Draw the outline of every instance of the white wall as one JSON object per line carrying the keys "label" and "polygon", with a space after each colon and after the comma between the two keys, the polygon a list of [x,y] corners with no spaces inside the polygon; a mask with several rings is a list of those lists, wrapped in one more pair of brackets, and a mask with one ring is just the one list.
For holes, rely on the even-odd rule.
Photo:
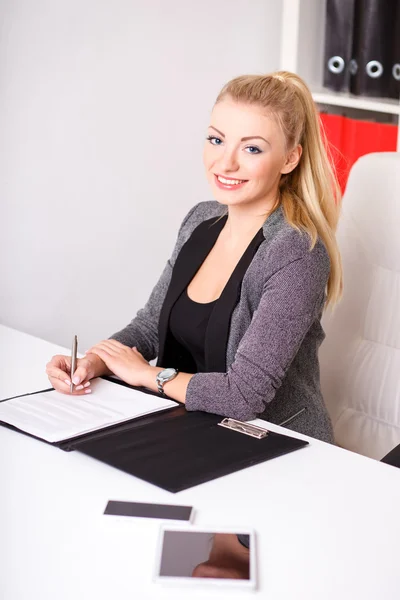
{"label": "white wall", "polygon": [[179,223],[191,205],[211,197],[203,173],[201,154],[209,112],[220,88],[231,77],[247,72],[269,72],[279,67],[281,3],[271,0],[41,0],[1,0],[0,13],[0,322],[69,347],[74,333],[79,334],[81,350],[125,325],[147,298],[173,246]]}

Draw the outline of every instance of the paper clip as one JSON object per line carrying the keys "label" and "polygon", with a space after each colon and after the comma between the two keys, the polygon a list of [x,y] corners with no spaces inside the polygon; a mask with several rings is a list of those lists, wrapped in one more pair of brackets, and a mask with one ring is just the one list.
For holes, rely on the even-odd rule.
{"label": "paper clip", "polygon": [[243,422],[230,418],[225,418],[217,425],[248,435],[257,439],[263,439],[268,435],[268,431],[258,426]]}

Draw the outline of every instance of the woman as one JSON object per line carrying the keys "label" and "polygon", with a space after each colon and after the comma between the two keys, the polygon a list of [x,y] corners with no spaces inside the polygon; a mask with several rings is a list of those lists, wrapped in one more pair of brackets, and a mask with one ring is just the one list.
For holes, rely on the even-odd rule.
{"label": "woman", "polygon": [[[89,350],[74,374],[75,394],[90,393],[90,378],[112,372],[130,384],[164,392],[171,398],[186,404],[187,410],[199,410],[247,420],[260,416],[270,421],[329,442],[333,442],[332,427],[320,392],[318,350],[324,336],[320,321],[325,302],[334,303],[340,296],[342,284],[340,258],[334,235],[339,211],[339,193],[320,135],[318,114],[308,88],[297,75],[283,71],[264,76],[241,76],[227,83],[221,91],[213,109],[204,151],[206,173],[216,201],[200,203],[191,210],[182,223],[174,251],[146,305],[125,328]],[[47,367],[50,381],[57,390],[69,393],[69,357],[53,357]],[[157,356],[157,367],[147,362]]]}

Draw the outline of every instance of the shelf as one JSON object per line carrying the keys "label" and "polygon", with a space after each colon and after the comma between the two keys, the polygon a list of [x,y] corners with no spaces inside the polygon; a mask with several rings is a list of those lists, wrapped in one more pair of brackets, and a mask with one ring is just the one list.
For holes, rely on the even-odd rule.
{"label": "shelf", "polygon": [[[282,0],[282,14],[280,60],[280,69],[296,72],[309,85],[315,102],[320,105],[343,108],[347,108],[376,113],[374,119],[381,120],[380,115],[394,115],[396,118],[389,121],[397,121],[398,127],[397,149],[400,153],[400,100],[392,99],[362,97],[343,92],[334,92],[323,87],[324,70],[323,59],[325,52],[325,32],[327,8],[327,0]],[[365,115],[369,120],[372,115]]]}
{"label": "shelf", "polygon": [[348,93],[340,92],[335,92],[328,90],[312,90],[312,94],[315,102],[321,104],[325,104],[335,106],[340,106],[353,108],[361,110],[366,110],[391,114],[400,115],[400,101],[393,99],[370,98],[366,97],[355,96]]}

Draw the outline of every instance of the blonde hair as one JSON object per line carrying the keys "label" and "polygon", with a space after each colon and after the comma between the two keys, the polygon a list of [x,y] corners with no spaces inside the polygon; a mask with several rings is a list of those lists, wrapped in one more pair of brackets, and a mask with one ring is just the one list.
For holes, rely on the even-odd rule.
{"label": "blonde hair", "polygon": [[333,304],[339,300],[343,288],[341,259],[335,235],[341,204],[341,192],[328,153],[325,134],[321,133],[319,116],[309,88],[301,78],[292,72],[279,71],[268,75],[244,75],[231,80],[223,88],[217,97],[216,104],[228,97],[235,101],[261,106],[276,119],[285,135],[287,152],[301,144],[302,154],[299,163],[292,172],[282,175],[279,184],[279,202],[282,206],[286,220],[292,227],[306,232],[310,236],[312,250],[319,237],[323,242],[329,255],[331,267],[327,288],[327,304]]}

